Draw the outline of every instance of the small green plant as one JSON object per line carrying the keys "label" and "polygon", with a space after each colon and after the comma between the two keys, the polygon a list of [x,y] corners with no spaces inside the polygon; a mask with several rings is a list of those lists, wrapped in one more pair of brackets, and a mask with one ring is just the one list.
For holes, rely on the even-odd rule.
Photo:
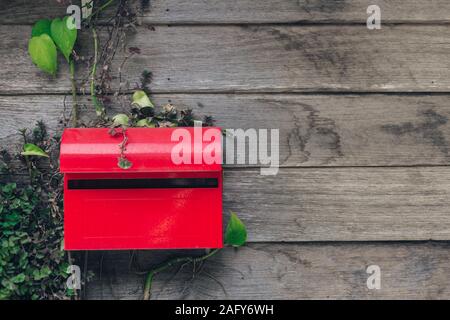
{"label": "small green plant", "polygon": [[[156,107],[149,97],[145,87],[142,87],[137,90],[135,90],[132,96],[130,110],[128,114],[123,113],[115,115],[112,119],[111,126],[112,128],[123,127],[147,127],[151,128],[160,127],[193,127],[196,121],[201,121],[203,126],[213,126],[215,121],[211,116],[204,116],[202,120],[198,120],[191,109],[184,109],[179,111],[176,107],[169,103],[159,108]],[[143,78],[150,73],[144,69],[142,76]]]}
{"label": "small green plant", "polygon": [[[151,289],[153,280],[155,275],[162,272],[171,267],[178,265],[183,265],[191,263],[200,263],[205,261],[209,258],[213,256],[221,250],[219,249],[215,249],[202,256],[196,257],[185,257],[172,259],[167,261],[153,269],[148,272],[145,279],[143,300],[149,300],[151,297]],[[231,216],[226,228],[225,237],[225,244],[236,248],[242,246],[246,243],[247,237],[247,231],[245,226],[241,220],[237,216],[234,212],[231,212]]]}
{"label": "small green plant", "polygon": [[127,142],[126,130],[130,127],[143,127],[147,128],[168,127],[193,127],[196,121],[201,122],[203,126],[213,126],[215,121],[211,116],[205,116],[202,121],[196,120],[192,109],[186,109],[178,111],[176,107],[171,104],[167,104],[158,109],[150,99],[147,93],[149,91],[147,87],[151,74],[149,71],[143,70],[141,78],[141,87],[133,93],[132,98],[130,112],[127,114],[121,113],[113,116],[109,124],[110,128],[109,134],[113,136],[120,134],[124,137],[119,147],[120,153],[118,159],[118,166],[123,169],[128,169],[132,167],[132,163],[127,159],[125,154]]}
{"label": "small green plant", "polygon": [[[21,154],[11,155],[4,149],[0,154],[0,161],[1,173],[6,175],[6,182],[0,184],[0,299],[68,299],[74,293],[66,289],[68,259],[62,247],[63,228],[61,188],[62,179],[59,174],[47,170],[55,165],[48,156],[57,151],[58,141],[49,138],[44,123],[40,122],[32,132],[21,130],[25,143]],[[23,171],[24,165],[29,173],[28,179],[19,176],[15,173]]]}

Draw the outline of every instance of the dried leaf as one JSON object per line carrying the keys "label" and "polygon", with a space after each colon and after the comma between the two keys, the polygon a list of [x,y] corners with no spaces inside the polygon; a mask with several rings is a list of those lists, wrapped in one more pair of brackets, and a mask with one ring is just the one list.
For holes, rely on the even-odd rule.
{"label": "dried leaf", "polygon": [[125,114],[118,114],[113,117],[113,125],[116,126],[128,126],[129,124],[129,117]]}
{"label": "dried leaf", "polygon": [[136,105],[140,107],[141,108],[149,107],[154,108],[154,106],[152,102],[150,100],[145,92],[141,90],[136,90],[133,95],[132,100],[133,105]]}
{"label": "dried leaf", "polygon": [[118,162],[118,166],[121,168],[126,170],[131,168],[132,166],[132,162],[131,162],[127,159],[122,157],[120,158],[119,158]]}

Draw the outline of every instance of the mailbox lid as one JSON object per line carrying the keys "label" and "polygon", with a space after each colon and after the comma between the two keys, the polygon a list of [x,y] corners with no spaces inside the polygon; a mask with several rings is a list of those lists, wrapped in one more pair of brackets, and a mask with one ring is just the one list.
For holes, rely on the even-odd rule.
{"label": "mailbox lid", "polygon": [[[179,127],[175,128],[130,128],[126,130],[127,141],[125,155],[132,164],[131,168],[124,170],[117,165],[120,154],[120,145],[124,139],[121,129],[117,129],[117,134],[113,136],[109,133],[110,129],[106,128],[75,128],[65,129],[62,136],[60,154],[60,170],[64,173],[100,173],[133,172],[184,172],[207,171],[222,171],[221,161],[222,157],[221,129],[216,127]],[[176,164],[171,157],[175,149],[184,151],[183,155],[191,159],[180,164]],[[211,163],[212,158],[221,160]]]}

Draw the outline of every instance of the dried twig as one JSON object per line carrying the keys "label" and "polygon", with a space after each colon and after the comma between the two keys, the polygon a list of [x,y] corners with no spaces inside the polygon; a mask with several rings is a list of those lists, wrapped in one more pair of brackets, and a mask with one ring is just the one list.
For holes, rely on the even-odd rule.
{"label": "dried twig", "polygon": [[173,266],[183,263],[194,263],[201,262],[209,258],[217,253],[221,249],[215,249],[207,254],[200,257],[187,257],[177,258],[169,260],[157,267],[149,271],[147,275],[144,287],[144,295],[143,300],[149,300],[151,296],[151,288],[153,279],[155,275]]}

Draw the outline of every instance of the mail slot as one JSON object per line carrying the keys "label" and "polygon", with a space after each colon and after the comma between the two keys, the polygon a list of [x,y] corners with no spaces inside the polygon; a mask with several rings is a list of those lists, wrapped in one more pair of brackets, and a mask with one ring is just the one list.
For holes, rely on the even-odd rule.
{"label": "mail slot", "polygon": [[64,176],[64,245],[66,250],[165,249],[218,248],[223,247],[222,234],[222,168],[221,161],[211,161],[222,157],[221,134],[220,128],[130,128],[126,130],[127,141],[125,155],[132,165],[128,170],[117,166],[123,135],[119,134],[112,136],[107,128],[82,128],[66,129],[62,135],[60,155],[60,169]]}

